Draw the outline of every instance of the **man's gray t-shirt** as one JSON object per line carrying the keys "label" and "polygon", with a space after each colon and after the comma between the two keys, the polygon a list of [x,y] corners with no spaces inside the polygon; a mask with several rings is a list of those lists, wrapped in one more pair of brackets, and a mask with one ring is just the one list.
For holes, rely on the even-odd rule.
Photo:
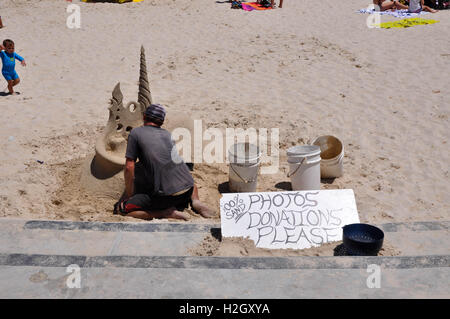
{"label": "man's gray t-shirt", "polygon": [[[143,165],[145,173],[145,183],[150,195],[156,195],[161,196],[170,195],[190,188],[194,185],[194,181],[186,164],[181,161],[174,162],[172,159],[172,151],[175,144],[171,138],[171,134],[166,130],[158,127],[148,125],[135,128],[129,134],[126,153],[126,157],[134,160],[138,159]],[[139,180],[139,175],[134,178]]]}

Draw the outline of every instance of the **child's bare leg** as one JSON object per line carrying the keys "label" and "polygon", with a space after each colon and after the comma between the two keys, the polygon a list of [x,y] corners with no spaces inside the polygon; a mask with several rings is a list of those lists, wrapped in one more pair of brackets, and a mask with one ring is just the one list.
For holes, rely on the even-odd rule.
{"label": "child's bare leg", "polygon": [[381,9],[379,10],[384,11],[391,9],[408,9],[408,6],[402,4],[397,1],[383,1],[380,6]]}
{"label": "child's bare leg", "polygon": [[385,11],[393,8],[394,7],[394,3],[391,1],[384,1],[380,3],[380,11]]}
{"label": "child's bare leg", "polygon": [[395,1],[395,5],[396,9],[408,9],[409,7],[397,1]]}
{"label": "child's bare leg", "polygon": [[433,9],[427,6],[423,6],[423,10],[428,12],[435,13],[439,11],[434,9]]}
{"label": "child's bare leg", "polygon": [[20,78],[18,78],[14,80],[10,80],[6,81],[8,82],[8,90],[10,94],[14,94],[15,93],[13,87],[20,83]]}
{"label": "child's bare leg", "polygon": [[10,94],[14,94],[13,85],[14,87],[14,80],[9,80],[7,81],[8,85],[8,90]]}

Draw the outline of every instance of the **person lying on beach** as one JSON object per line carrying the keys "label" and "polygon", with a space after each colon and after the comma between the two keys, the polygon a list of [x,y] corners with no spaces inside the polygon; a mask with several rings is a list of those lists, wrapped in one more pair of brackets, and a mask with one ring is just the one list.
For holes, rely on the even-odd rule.
{"label": "person lying on beach", "polygon": [[[128,139],[126,153],[126,166],[124,171],[125,183],[125,195],[115,206],[114,212],[126,216],[149,220],[155,218],[171,218],[188,220],[190,215],[182,211],[190,205],[195,212],[206,218],[214,217],[215,213],[199,200],[198,191],[188,167],[179,156],[174,143],[169,132],[161,127],[165,118],[165,112],[164,107],[158,104],[151,104],[145,111],[143,115],[144,125],[131,130]],[[136,159],[140,160],[136,165]]]}
{"label": "person lying on beach", "polygon": [[265,7],[269,7],[273,8],[274,6],[274,0],[257,0],[257,3]]}
{"label": "person lying on beach", "polygon": [[6,80],[8,84],[8,90],[10,94],[15,94],[13,87],[20,83],[20,79],[15,69],[15,61],[16,59],[21,62],[22,66],[26,66],[26,62],[21,56],[14,52],[15,48],[13,40],[7,39],[3,41],[3,45],[0,45],[0,57],[2,61],[3,65],[2,70],[2,74]]}
{"label": "person lying on beach", "polygon": [[396,0],[392,1],[386,0],[373,0],[373,4],[379,7],[380,9],[380,11],[384,11],[394,9],[408,9],[408,6],[405,5]]}
{"label": "person lying on beach", "polygon": [[408,11],[412,13],[420,13],[421,11],[425,11],[429,12],[434,13],[438,12],[438,10],[433,9],[425,5],[424,4],[424,0],[410,0],[409,2],[409,6]]}

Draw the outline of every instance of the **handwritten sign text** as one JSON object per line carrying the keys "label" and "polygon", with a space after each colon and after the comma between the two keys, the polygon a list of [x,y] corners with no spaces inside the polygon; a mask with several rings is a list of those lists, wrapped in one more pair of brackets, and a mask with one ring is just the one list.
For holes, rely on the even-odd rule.
{"label": "handwritten sign text", "polygon": [[352,190],[319,190],[317,191],[300,191],[257,193],[239,193],[223,194],[220,204],[221,210],[222,237],[248,237],[254,241],[257,247],[266,248],[288,248],[299,249],[308,248],[332,241],[342,240],[342,226],[352,223],[359,223],[359,219],[353,192]]}

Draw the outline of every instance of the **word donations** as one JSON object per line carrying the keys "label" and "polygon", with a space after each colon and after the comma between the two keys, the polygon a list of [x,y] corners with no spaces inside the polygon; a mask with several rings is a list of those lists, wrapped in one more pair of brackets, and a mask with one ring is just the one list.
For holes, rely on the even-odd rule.
{"label": "word donations", "polygon": [[247,237],[255,242],[256,247],[275,249],[304,249],[320,245],[329,242],[342,240],[342,227],[348,224],[359,223],[359,219],[353,190],[349,189],[337,190],[298,191],[254,193],[232,193],[224,194],[220,202],[222,237]]}

